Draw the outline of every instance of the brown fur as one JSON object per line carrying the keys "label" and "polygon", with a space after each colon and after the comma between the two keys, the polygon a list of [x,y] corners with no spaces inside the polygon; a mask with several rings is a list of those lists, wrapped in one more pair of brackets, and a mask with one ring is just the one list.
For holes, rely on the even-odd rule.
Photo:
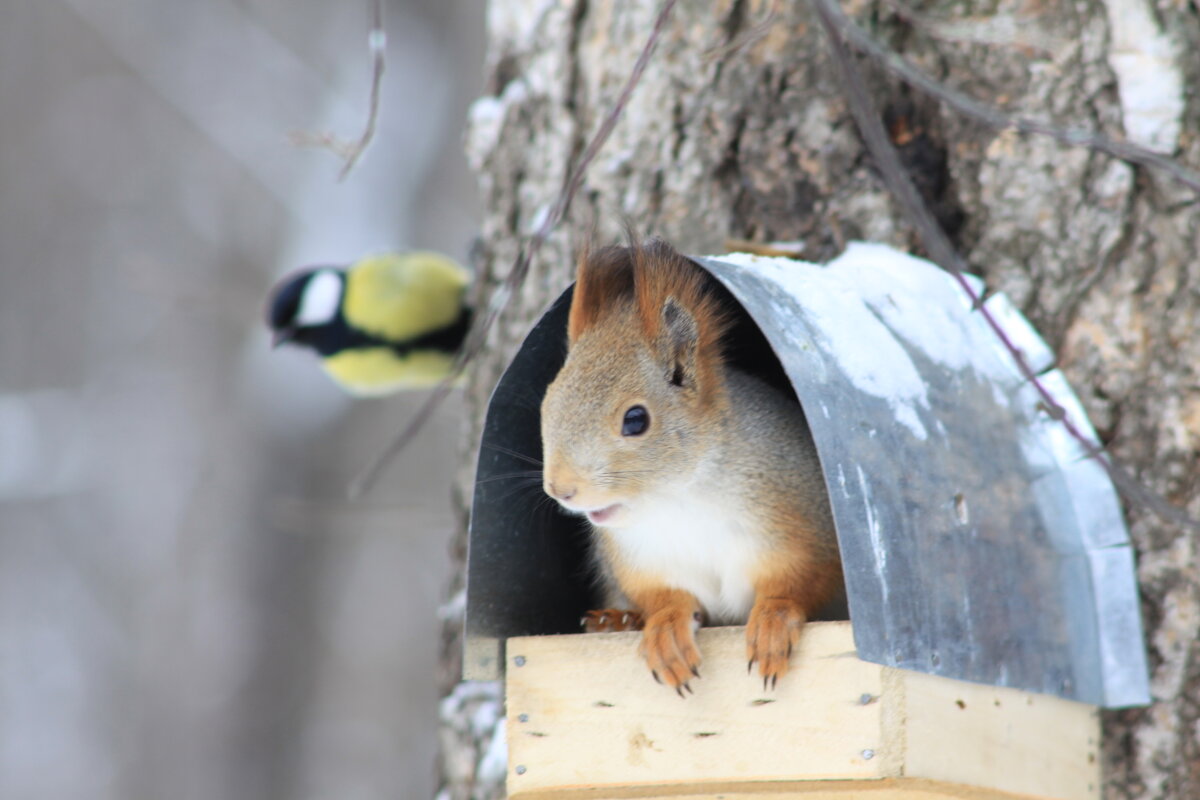
{"label": "brown fur", "polygon": [[[735,538],[726,546],[756,555],[741,574],[753,589],[753,606],[735,612],[721,611],[721,622],[747,622],[747,654],[766,682],[783,675],[805,621],[841,592],[842,578],[833,524],[817,454],[801,412],[792,399],[725,363],[721,341],[730,324],[713,278],[659,239],[645,244],[604,248],[582,256],[568,324],[569,358],[543,400],[544,485],[547,493],[579,514],[608,507],[628,509],[669,496],[655,493],[682,480],[697,504],[716,498],[752,536],[752,550]],[[692,632],[702,601],[681,586],[692,578],[668,578],[671,568],[644,567],[615,534],[621,520],[595,524],[597,559],[614,608],[627,603],[644,619],[642,651],[656,677],[682,692],[696,673],[699,657]],[[644,434],[624,439],[621,418],[632,405],[645,405],[652,423]],[[691,528],[667,525],[664,532],[686,548]],[[607,614],[592,615],[603,629],[612,629]]]}
{"label": "brown fur", "polygon": [[577,276],[568,321],[568,342],[573,345],[584,332],[594,326],[613,309],[627,302],[632,298],[634,289],[633,260],[629,257],[627,247],[609,246],[593,252],[589,247],[582,253],[577,269]]}
{"label": "brown fur", "polygon": [[698,351],[701,361],[722,362],[721,339],[728,326],[728,316],[709,287],[713,280],[701,269],[662,240],[653,238],[643,246],[631,248],[634,265],[634,287],[639,316],[647,341],[657,341],[663,334],[662,308],[670,297],[694,315],[699,331]]}
{"label": "brown fur", "polygon": [[635,301],[646,338],[652,342],[660,335],[662,328],[661,310],[667,298],[672,297],[695,315],[700,326],[700,348],[704,357],[720,359],[720,341],[728,326],[728,318],[709,288],[712,279],[693,263],[661,239],[653,239],[641,244],[634,242],[627,246],[609,246],[597,250],[585,249],[579,261],[568,326],[568,341],[572,343],[614,309]]}
{"label": "brown fur", "polygon": [[702,402],[710,402],[724,362],[721,341],[729,325],[729,317],[712,291],[712,278],[663,240],[655,238],[641,244],[631,240],[630,246],[608,246],[597,251],[585,250],[578,265],[577,278],[568,319],[568,342],[573,345],[584,333],[612,315],[633,306],[646,340],[654,344],[660,352],[670,351],[677,344],[671,340],[671,329],[663,316],[669,300],[690,314],[695,323],[697,335],[693,354],[697,388]]}

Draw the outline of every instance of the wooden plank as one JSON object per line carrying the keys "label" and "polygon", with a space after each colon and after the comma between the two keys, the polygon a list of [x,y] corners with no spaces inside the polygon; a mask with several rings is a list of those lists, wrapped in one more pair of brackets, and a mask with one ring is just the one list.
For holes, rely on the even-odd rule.
{"label": "wooden plank", "polygon": [[1101,784],[1099,757],[1100,730],[1096,707],[1047,695],[950,680],[909,671],[891,670],[903,683],[903,693],[886,693],[887,702],[903,706],[903,712],[891,721],[903,724],[906,743],[903,775],[989,787],[1017,794],[1073,800],[1098,800]]}
{"label": "wooden plank", "polygon": [[693,681],[695,695],[682,699],[652,680],[637,650],[640,633],[513,638],[507,644],[508,791],[513,800],[631,798],[769,797],[826,800],[861,797],[871,800],[997,800],[1029,797],[1086,800],[1099,799],[1098,718],[1094,707],[1045,695],[961,682],[872,664],[856,658],[849,622],[809,623],[789,672],[774,691],[763,692],[761,681],[745,673],[744,627],[707,629],[698,632],[703,678]]}
{"label": "wooden plank", "polygon": [[855,800],[1027,800],[1018,796],[994,791],[919,779],[892,778],[872,780],[791,781],[748,784],[744,782],[726,783],[705,783],[699,786],[613,787],[521,791],[510,796],[510,800],[715,800]]}
{"label": "wooden plank", "polygon": [[849,623],[809,623],[790,671],[773,691],[763,691],[761,679],[747,675],[743,627],[703,629],[698,633],[703,678],[693,681],[694,695],[682,700],[669,689],[654,682],[637,651],[640,633],[513,638],[507,645],[509,795],[548,788],[695,785],[701,781],[772,781],[801,776],[814,779],[879,778],[882,765],[898,763],[881,738],[881,667],[856,659]]}

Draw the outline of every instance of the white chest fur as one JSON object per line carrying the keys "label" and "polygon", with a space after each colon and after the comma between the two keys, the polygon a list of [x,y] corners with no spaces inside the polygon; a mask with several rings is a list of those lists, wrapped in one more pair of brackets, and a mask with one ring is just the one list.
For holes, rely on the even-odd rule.
{"label": "white chest fur", "polygon": [[762,537],[747,529],[745,513],[726,497],[707,500],[693,491],[685,495],[661,497],[632,510],[627,526],[605,529],[625,561],[637,570],[656,575],[667,585],[692,592],[705,609],[711,624],[744,624],[754,601],[752,573],[762,557]]}

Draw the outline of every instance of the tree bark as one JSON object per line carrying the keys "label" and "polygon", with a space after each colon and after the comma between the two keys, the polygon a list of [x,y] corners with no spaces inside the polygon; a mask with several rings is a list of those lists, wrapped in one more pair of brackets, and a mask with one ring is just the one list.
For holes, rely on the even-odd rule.
{"label": "tree bark", "polygon": [[[1200,214],[1194,196],[1161,176],[1088,150],[985,128],[896,81],[864,59],[872,94],[921,191],[975,272],[1015,301],[1056,349],[1061,365],[1112,453],[1149,488],[1200,516],[1200,264]],[[764,38],[732,54],[711,54],[764,18],[769,1],[715,0],[677,5],[649,68],[564,221],[535,259],[523,290],[498,324],[467,388],[471,443],[477,441],[490,390],[534,318],[571,281],[573,254],[590,235],[602,242],[617,241],[626,218],[644,235],[662,235],[686,253],[721,253],[726,238],[801,241],[808,260],[825,261],[852,239],[878,240],[920,253],[918,241],[882,185],[853,124],[819,27],[806,2],[780,2],[779,18]],[[651,29],[659,3],[648,0],[608,3],[495,1],[490,4],[487,94],[473,108],[466,149],[480,180],[484,213],[478,268],[484,295],[504,277],[522,243],[549,208],[616,96]],[[1200,61],[1181,56],[1200,47],[1200,18],[1194,5],[1166,4],[1158,11],[1135,0],[1033,6],[1008,2],[943,4],[918,18],[894,5],[863,1],[845,10],[875,37],[948,85],[1013,112],[1120,137],[1138,125],[1136,87],[1109,63],[1138,36],[1160,46],[1161,68],[1195,85]],[[1138,559],[1155,703],[1148,709],[1104,713],[1106,796],[1110,798],[1200,798],[1200,581],[1196,534],[1165,523],[1140,506],[1126,507]],[[446,785],[450,797],[491,797],[503,792],[474,766],[491,737],[446,721]],[[1149,137],[1185,163],[1200,164],[1200,141],[1194,136],[1200,111],[1181,91],[1173,123]],[[453,626],[446,652],[448,690],[458,664]],[[463,498],[474,453],[464,445]]]}

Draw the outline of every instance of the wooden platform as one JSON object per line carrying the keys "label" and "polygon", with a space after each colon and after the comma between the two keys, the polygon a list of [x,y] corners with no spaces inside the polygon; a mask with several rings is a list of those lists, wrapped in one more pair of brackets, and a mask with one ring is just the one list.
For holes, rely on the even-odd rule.
{"label": "wooden platform", "polygon": [[639,633],[597,634],[513,638],[507,644],[508,793],[516,800],[583,798],[771,798],[911,800],[1035,797],[1088,800],[1100,797],[1098,716],[1094,707],[1043,695],[949,680],[860,661],[856,656],[849,622],[808,624],[789,673],[773,691],[762,691],[762,681],[747,675],[743,627],[704,629],[698,634],[702,678],[691,683],[696,693],[685,700],[654,682],[637,652]]}

